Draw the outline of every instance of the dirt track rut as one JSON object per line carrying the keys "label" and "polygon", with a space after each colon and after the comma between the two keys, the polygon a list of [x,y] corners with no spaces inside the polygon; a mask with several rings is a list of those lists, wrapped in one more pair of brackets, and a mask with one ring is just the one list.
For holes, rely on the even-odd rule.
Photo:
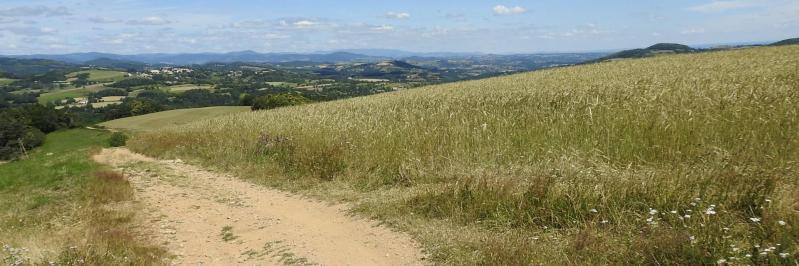
{"label": "dirt track rut", "polygon": [[136,198],[144,208],[145,233],[167,248],[175,257],[172,263],[182,265],[421,265],[423,256],[417,244],[408,236],[377,225],[375,222],[346,215],[346,206],[327,204],[256,185],[225,175],[210,172],[179,161],[157,160],[133,153],[124,148],[105,149],[93,158],[97,161],[124,171],[136,191]]}

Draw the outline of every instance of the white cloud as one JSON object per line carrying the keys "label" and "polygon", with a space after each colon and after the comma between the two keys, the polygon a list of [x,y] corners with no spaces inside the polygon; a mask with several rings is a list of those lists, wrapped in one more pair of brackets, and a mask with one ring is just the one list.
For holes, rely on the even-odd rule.
{"label": "white cloud", "polygon": [[512,7],[508,7],[503,5],[498,5],[493,8],[493,10],[494,14],[500,16],[504,16],[520,14],[527,12],[527,9],[524,8],[519,6]]}
{"label": "white cloud", "polygon": [[705,29],[703,28],[693,28],[689,29],[681,31],[681,34],[698,34],[705,33]]}
{"label": "white cloud", "polygon": [[20,26],[10,26],[8,27],[0,27],[0,32],[7,32],[23,36],[37,36],[52,35],[57,33],[57,30],[48,27],[36,28],[38,27]]}
{"label": "white cloud", "polygon": [[264,35],[263,38],[269,40],[273,40],[286,39],[290,37],[290,36],[282,34],[276,33],[268,33]]}
{"label": "white cloud", "polygon": [[93,17],[88,19],[90,20],[88,21],[101,24],[106,24],[119,23],[123,22],[122,20],[113,18],[103,17]]}
{"label": "white cloud", "polygon": [[22,6],[18,7],[0,9],[0,16],[13,17],[38,16],[46,16],[50,17],[55,16],[68,16],[73,14],[66,8],[62,6],[56,7],[34,6]]}
{"label": "white cloud", "polygon": [[132,25],[145,25],[149,26],[160,25],[164,25],[172,23],[172,22],[163,18],[154,16],[150,16],[152,17],[146,17],[139,19],[129,20],[128,19],[127,24]]}
{"label": "white cloud", "polygon": [[700,5],[694,6],[689,8],[691,11],[707,13],[721,12],[736,9],[740,9],[753,7],[757,5],[756,1],[746,0],[714,0],[712,2]]}
{"label": "white cloud", "polygon": [[292,25],[298,28],[310,28],[315,26],[319,23],[313,21],[307,20],[298,20],[300,21],[293,22]]}
{"label": "white cloud", "polygon": [[382,26],[373,27],[372,29],[376,31],[389,31],[394,30],[394,27],[389,25],[380,25]]}
{"label": "white cloud", "polygon": [[15,18],[5,17],[0,17],[0,24],[13,23],[18,22],[19,20]]}
{"label": "white cloud", "polygon": [[400,19],[400,20],[404,19],[408,19],[412,16],[409,13],[405,12],[387,12],[384,17],[390,19]]}

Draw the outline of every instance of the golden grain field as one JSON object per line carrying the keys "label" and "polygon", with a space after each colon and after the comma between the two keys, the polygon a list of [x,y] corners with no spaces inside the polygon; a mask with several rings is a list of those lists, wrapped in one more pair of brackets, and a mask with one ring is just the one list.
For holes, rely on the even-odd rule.
{"label": "golden grain field", "polygon": [[434,262],[445,264],[712,264],[730,262],[738,264],[797,264],[799,225],[799,45],[628,60],[538,71],[524,74],[448,84],[346,100],[232,115],[136,136],[130,143],[131,148],[150,155],[191,160],[265,184],[329,199],[354,202],[357,211],[409,232],[422,242]]}

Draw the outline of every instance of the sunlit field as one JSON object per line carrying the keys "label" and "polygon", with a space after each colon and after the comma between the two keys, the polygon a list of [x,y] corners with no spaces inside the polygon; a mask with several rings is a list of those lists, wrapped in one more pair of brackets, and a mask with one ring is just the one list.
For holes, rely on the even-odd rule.
{"label": "sunlit field", "polygon": [[166,127],[187,124],[199,120],[208,119],[231,114],[250,111],[250,107],[242,106],[218,106],[214,107],[183,109],[172,110],[125,118],[108,121],[100,124],[102,126],[117,130],[130,131],[148,131],[159,130]]}
{"label": "sunlit field", "polygon": [[358,213],[374,217],[414,235],[422,242],[434,262],[452,264],[673,264],[692,265],[731,262],[738,264],[796,264],[799,226],[799,46],[785,46],[621,61],[547,70],[482,80],[461,82],[347,100],[255,112],[247,112],[138,135],[128,143],[136,151],[155,156],[191,160],[261,183],[328,199],[354,202]]}

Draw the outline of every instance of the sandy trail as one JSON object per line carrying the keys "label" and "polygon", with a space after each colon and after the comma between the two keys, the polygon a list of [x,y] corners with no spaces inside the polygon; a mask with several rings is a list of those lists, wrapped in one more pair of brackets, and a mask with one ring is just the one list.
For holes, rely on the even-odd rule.
{"label": "sandy trail", "polygon": [[340,205],[334,206],[248,183],[229,176],[214,173],[177,161],[156,160],[122,149],[105,149],[94,157],[96,161],[113,166],[123,171],[136,190],[136,198],[145,208],[142,214],[146,217],[145,232],[157,243],[163,243],[168,250],[175,255],[173,263],[180,265],[403,265],[421,265],[423,256],[417,244],[408,236],[379,226],[374,222],[346,215],[346,206]]}

